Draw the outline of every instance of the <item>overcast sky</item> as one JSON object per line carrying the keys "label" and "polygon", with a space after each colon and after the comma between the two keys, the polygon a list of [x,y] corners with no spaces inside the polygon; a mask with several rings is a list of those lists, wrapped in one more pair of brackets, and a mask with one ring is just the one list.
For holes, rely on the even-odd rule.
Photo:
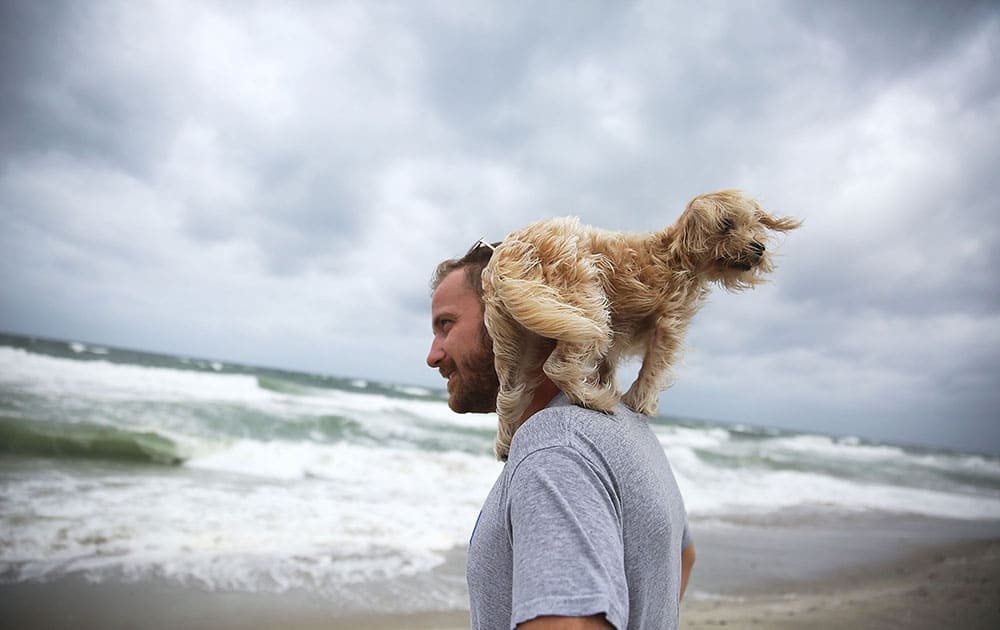
{"label": "overcast sky", "polygon": [[734,296],[717,289],[693,323],[675,384],[660,400],[666,414],[1000,452],[1000,207],[996,184],[1000,166],[1000,9],[988,2],[376,2],[47,2],[0,0],[0,330],[442,388],[440,376],[423,364],[430,341],[428,277],[438,260],[460,254],[480,236],[495,240],[533,220],[571,214],[599,227],[643,232],[669,226],[696,193],[741,187],[773,213],[801,217],[805,226],[781,240],[779,266],[769,285]]}

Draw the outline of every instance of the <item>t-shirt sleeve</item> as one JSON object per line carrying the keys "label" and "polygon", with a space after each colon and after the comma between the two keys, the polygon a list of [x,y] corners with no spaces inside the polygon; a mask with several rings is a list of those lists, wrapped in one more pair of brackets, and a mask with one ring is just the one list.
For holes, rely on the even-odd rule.
{"label": "t-shirt sleeve", "polygon": [[511,627],[542,615],[587,616],[604,613],[608,621],[619,630],[627,625],[628,593],[624,569],[624,555],[617,497],[606,475],[592,465],[577,451],[569,447],[558,446],[543,449],[529,455],[519,463],[511,478],[508,494],[513,556],[512,612]]}

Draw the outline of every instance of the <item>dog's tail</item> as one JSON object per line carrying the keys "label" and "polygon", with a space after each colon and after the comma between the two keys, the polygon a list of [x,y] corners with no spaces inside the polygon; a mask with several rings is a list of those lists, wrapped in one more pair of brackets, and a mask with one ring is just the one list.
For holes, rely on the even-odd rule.
{"label": "dog's tail", "polygon": [[590,276],[597,277],[598,271],[593,264],[583,264],[576,267],[576,275],[568,281],[576,288],[570,296],[545,278],[538,252],[532,244],[515,239],[508,239],[498,247],[484,273],[485,298],[490,307],[503,311],[529,331],[546,338],[577,343],[591,343],[610,336],[610,315],[606,295],[598,289],[586,290],[597,285]]}
{"label": "dog's tail", "polygon": [[555,289],[538,281],[502,277],[491,280],[495,295],[490,298],[495,299],[510,316],[526,329],[540,336],[560,341],[585,342],[606,337],[609,331],[598,322],[585,316],[583,309],[566,303]]}

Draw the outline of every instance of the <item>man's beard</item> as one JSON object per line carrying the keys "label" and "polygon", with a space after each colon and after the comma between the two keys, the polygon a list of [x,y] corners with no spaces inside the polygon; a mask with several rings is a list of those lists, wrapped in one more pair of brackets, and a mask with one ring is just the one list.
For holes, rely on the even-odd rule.
{"label": "man's beard", "polygon": [[484,325],[480,334],[480,344],[475,354],[469,356],[457,367],[457,377],[449,397],[449,407],[457,413],[486,413],[495,411],[499,383],[495,369],[492,342]]}

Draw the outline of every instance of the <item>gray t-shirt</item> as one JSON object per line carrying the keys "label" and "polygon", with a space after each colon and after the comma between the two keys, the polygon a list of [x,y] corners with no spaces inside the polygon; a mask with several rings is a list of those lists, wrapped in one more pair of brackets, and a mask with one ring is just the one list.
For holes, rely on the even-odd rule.
{"label": "gray t-shirt", "polygon": [[690,543],[684,504],[663,449],[645,419],[620,404],[614,416],[575,407],[561,393],[544,409],[525,422],[514,435],[508,461],[487,498],[470,540],[467,571],[473,630],[507,630],[540,615],[587,616],[603,613],[615,629],[674,629],[678,627],[681,550]]}

